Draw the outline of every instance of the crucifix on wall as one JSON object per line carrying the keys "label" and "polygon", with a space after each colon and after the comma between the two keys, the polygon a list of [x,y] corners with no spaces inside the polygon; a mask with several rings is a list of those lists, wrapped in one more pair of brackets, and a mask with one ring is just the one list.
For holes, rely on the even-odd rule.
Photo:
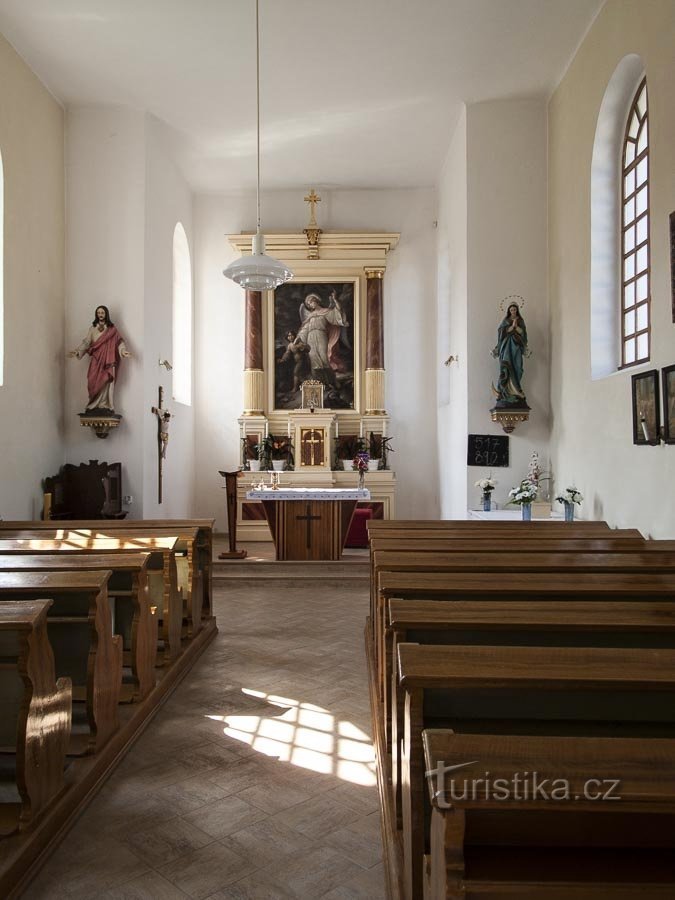
{"label": "crucifix on wall", "polygon": [[169,426],[172,413],[167,409],[163,408],[163,388],[161,385],[158,390],[158,405],[151,408],[151,412],[155,414],[157,418],[158,428],[158,503],[161,504],[163,491],[162,485],[163,477],[163,460],[165,459],[169,436]]}

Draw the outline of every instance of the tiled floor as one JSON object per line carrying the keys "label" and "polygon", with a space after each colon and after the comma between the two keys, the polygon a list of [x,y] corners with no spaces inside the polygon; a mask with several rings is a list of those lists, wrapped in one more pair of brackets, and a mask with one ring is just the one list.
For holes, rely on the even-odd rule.
{"label": "tiled floor", "polygon": [[186,897],[231,900],[286,898],[341,900],[384,897],[378,805],[369,722],[363,632],[368,600],[366,584],[316,578],[300,583],[216,582],[216,612],[220,634],[158,714],[23,896],[31,900],[77,898],[177,900]]}

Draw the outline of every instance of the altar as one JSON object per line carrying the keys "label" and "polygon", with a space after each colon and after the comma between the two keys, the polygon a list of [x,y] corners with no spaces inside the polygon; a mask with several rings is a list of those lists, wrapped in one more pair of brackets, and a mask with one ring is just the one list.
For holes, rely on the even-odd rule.
{"label": "altar", "polygon": [[369,501],[370,493],[367,489],[313,488],[297,488],[273,489],[265,487],[247,491],[246,499],[261,502],[275,546],[277,560],[340,560],[354,512],[359,501]]}

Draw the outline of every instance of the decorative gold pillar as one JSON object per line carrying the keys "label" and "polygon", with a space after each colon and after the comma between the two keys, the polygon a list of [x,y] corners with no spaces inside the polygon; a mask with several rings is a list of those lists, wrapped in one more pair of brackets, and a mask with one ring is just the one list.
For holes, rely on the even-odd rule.
{"label": "decorative gold pillar", "polygon": [[383,321],[383,284],[384,268],[366,268],[365,272],[366,280],[366,354],[365,377],[365,415],[385,415],[384,386],[384,344]]}
{"label": "decorative gold pillar", "polygon": [[245,301],[245,358],[244,381],[244,415],[262,415],[264,404],[264,376],[263,353],[262,312],[262,293],[258,291],[246,290]]}

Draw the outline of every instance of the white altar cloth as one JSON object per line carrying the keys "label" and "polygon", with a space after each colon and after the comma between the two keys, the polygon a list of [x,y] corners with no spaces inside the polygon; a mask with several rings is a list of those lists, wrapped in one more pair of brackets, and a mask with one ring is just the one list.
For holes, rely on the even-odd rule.
{"label": "white altar cloth", "polygon": [[275,500],[280,501],[285,500],[289,501],[302,500],[322,500],[326,501],[349,500],[365,501],[370,500],[370,491],[366,489],[320,488],[281,488],[277,490],[273,490],[267,487],[246,492],[246,500]]}

